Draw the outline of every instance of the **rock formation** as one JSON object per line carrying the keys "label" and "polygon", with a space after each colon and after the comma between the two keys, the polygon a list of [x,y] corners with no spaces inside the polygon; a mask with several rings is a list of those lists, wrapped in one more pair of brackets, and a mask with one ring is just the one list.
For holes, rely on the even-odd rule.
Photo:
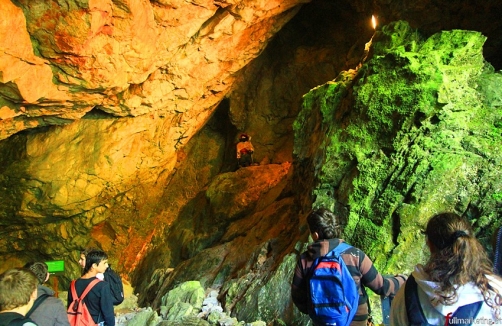
{"label": "rock formation", "polygon": [[[183,281],[199,280],[204,287],[218,286],[224,307],[240,320],[279,320],[299,326],[304,320],[289,302],[289,283],[296,256],[308,236],[303,217],[311,205],[328,204],[351,214],[347,238],[367,251],[384,272],[408,269],[420,256],[406,255],[418,243],[417,232],[430,213],[443,209],[454,209],[471,217],[486,244],[500,210],[500,158],[496,145],[500,143],[500,77],[483,58],[500,70],[501,6],[497,1],[430,2],[380,1],[276,1],[207,2],[159,1],[56,1],[0,0],[0,195],[0,260],[4,269],[33,260],[65,260],[66,272],[58,276],[62,287],[79,274],[78,249],[94,245],[110,253],[112,265],[140,292],[140,303],[158,308],[167,292]],[[234,143],[242,130],[252,134],[259,166],[236,170]],[[373,31],[368,23],[375,10],[381,23],[366,63],[356,70]],[[451,28],[477,31],[440,33]],[[401,19],[410,23],[393,25],[382,27]]]}

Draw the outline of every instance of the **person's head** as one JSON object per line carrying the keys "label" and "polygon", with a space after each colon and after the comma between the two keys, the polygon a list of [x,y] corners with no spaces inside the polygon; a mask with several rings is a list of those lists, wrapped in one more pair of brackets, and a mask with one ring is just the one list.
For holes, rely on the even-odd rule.
{"label": "person's head", "polygon": [[0,275],[0,311],[7,311],[26,306],[27,310],[29,310],[37,296],[37,286],[39,282],[36,276],[29,270],[25,269],[15,268],[6,271]]}
{"label": "person's head", "polygon": [[249,135],[248,135],[244,133],[240,135],[239,140],[241,142],[245,142],[249,140],[250,139]]}
{"label": "person's head", "polygon": [[332,212],[324,208],[321,208],[314,210],[308,215],[307,220],[308,225],[311,233],[314,240],[320,240],[337,238],[341,238],[346,222],[346,218],[340,215],[336,215]]}
{"label": "person's head", "polygon": [[80,266],[84,269],[86,264],[86,257],[87,253],[91,250],[87,249],[83,249],[81,250],[80,251],[80,257],[78,262]]}
{"label": "person's head", "polygon": [[80,266],[84,269],[86,265],[86,256],[90,251],[99,250],[95,248],[87,248],[85,249],[81,249],[80,252],[80,257],[78,262]]}
{"label": "person's head", "polygon": [[94,271],[97,273],[104,273],[108,267],[108,257],[106,253],[100,250],[94,249],[87,252],[85,256],[85,265],[83,273],[84,275],[90,271]]}
{"label": "person's head", "polygon": [[432,217],[427,224],[425,232],[429,246],[432,252],[451,249],[457,245],[463,244],[470,239],[474,239],[474,233],[470,224],[467,220],[454,213],[442,213]]}
{"label": "person's head", "polygon": [[49,278],[48,265],[44,262],[32,262],[25,265],[24,268],[26,268],[32,271],[36,276],[39,282],[39,284],[42,284],[46,282]]}
{"label": "person's head", "polygon": [[426,241],[431,251],[431,255],[424,269],[432,281],[439,283],[440,287],[438,294],[442,302],[449,304],[456,302],[457,298],[456,286],[463,285],[472,282],[478,286],[485,295],[491,289],[485,275],[493,275],[490,261],[484,248],[476,238],[470,223],[464,218],[454,213],[442,213],[434,216],[428,221],[425,232],[427,238]]}

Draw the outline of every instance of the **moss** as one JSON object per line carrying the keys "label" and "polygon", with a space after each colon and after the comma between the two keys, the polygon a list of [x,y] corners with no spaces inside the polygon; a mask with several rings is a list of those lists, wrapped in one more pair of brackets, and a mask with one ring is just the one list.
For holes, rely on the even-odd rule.
{"label": "moss", "polygon": [[166,306],[168,311],[176,304],[181,303],[185,303],[189,304],[197,309],[201,309],[203,301],[205,297],[205,292],[201,285],[199,281],[188,281],[181,284],[172,290],[167,293],[162,299],[162,304]]}
{"label": "moss", "polygon": [[[400,269],[410,270],[415,263],[424,260],[423,239],[416,234],[432,215],[444,211],[455,211],[471,219],[477,231],[491,229],[497,215],[501,214],[500,200],[502,156],[500,152],[502,117],[502,104],[501,77],[483,61],[482,47],[486,38],[478,32],[464,31],[444,31],[424,40],[403,21],[385,26],[373,39],[374,55],[359,71],[343,73],[333,82],[316,88],[304,96],[304,107],[295,124],[295,153],[301,153],[315,163],[314,206],[334,207],[336,203],[341,203],[350,209],[345,235],[348,241],[362,249],[385,271],[396,272]],[[311,131],[323,131],[325,136],[310,136]]]}
{"label": "moss", "polygon": [[[233,281],[231,286],[228,288],[225,300],[227,304],[236,302],[235,309],[237,319],[246,321],[261,320],[269,322],[273,321],[277,323],[287,315],[288,320],[292,319],[297,320],[305,320],[305,316],[295,309],[293,310],[290,291],[290,284],[297,258],[293,253],[284,257],[284,259],[275,271],[267,280],[259,281],[253,278],[257,277],[252,273],[247,274],[240,278]],[[246,295],[241,298],[238,297],[244,293]]]}

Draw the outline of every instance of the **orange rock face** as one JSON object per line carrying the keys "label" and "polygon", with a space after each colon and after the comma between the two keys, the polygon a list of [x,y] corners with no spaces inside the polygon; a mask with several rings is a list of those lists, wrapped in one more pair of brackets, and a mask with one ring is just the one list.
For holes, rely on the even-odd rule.
{"label": "orange rock face", "polygon": [[[120,261],[122,270],[134,270],[153,238],[176,219],[182,206],[205,187],[215,172],[203,165],[195,177],[190,167],[180,180],[172,177],[176,163],[181,164],[185,159],[184,146],[206,123],[219,103],[232,89],[238,72],[261,53],[273,35],[294,16],[304,0],[220,2],[206,1],[113,1],[109,0],[69,1],[63,6],[54,1],[0,0],[0,142],[17,143],[12,137],[25,130],[50,126],[50,134],[36,133],[20,137],[19,160],[6,163],[5,175],[13,176],[5,190],[3,216],[7,216],[8,233],[17,240],[7,237],[1,241],[2,252],[22,252],[35,257],[40,253],[73,261],[78,247],[97,244],[113,256],[112,262]],[[169,195],[174,202],[168,208],[157,201],[166,195],[168,182],[179,182],[186,191]],[[25,242],[29,236],[39,245],[42,237],[55,237],[66,244],[59,248],[49,241],[30,252]],[[3,256],[4,266],[19,265],[19,256]],[[214,160],[222,145],[208,138],[206,145],[217,149],[210,159]],[[17,226],[33,220],[38,226],[18,231]],[[70,264],[69,271],[77,270]]]}
{"label": "orange rock face", "polygon": [[[295,13],[294,7],[305,1],[281,1],[228,3],[169,1],[113,1],[109,0],[68,3],[65,8],[52,1],[34,3],[26,0],[19,1],[19,8],[9,0],[1,0],[0,51],[1,83],[9,83],[9,92],[0,89],[0,139],[4,139],[22,130],[40,126],[67,123],[78,119],[94,108],[118,116],[137,116],[155,112],[177,121],[171,127],[178,127],[188,140],[206,120],[215,106],[231,88],[235,73],[257,56],[267,44],[269,40]],[[178,125],[177,115],[182,115],[183,126]],[[52,121],[45,120],[48,115]]]}

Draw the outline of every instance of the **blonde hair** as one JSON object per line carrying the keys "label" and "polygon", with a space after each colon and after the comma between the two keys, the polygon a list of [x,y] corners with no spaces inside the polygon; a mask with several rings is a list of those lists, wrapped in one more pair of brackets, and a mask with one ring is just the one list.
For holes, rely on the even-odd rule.
{"label": "blonde hair", "polygon": [[33,272],[29,270],[16,268],[8,270],[0,275],[0,311],[11,310],[28,304],[33,293],[37,288],[39,281]]}

